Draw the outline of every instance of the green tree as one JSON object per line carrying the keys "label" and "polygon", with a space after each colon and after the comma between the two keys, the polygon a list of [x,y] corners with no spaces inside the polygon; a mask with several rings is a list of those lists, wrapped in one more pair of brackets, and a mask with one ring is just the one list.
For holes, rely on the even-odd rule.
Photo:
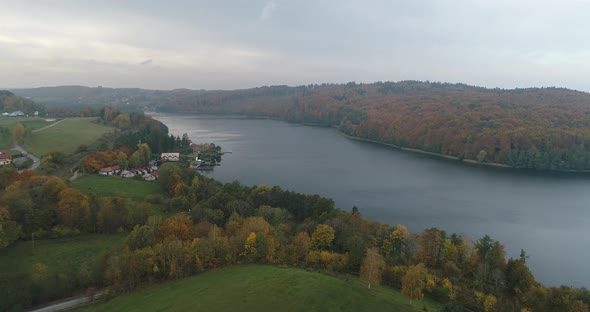
{"label": "green tree", "polygon": [[385,265],[385,262],[383,258],[376,247],[371,247],[366,250],[366,255],[362,263],[360,270],[360,278],[368,284],[368,288],[370,288],[371,284],[376,285],[380,285],[382,273]]}
{"label": "green tree", "polygon": [[127,169],[129,165],[129,161],[126,153],[121,152],[118,154],[118,158],[117,162],[121,169],[122,170],[123,170]]}
{"label": "green tree", "polygon": [[10,215],[9,210],[3,207],[0,207],[0,249],[4,248],[8,246],[18,239],[21,229],[20,225],[10,219]]}
{"label": "green tree", "polygon": [[127,237],[126,243],[131,250],[142,249],[146,247],[152,246],[155,242],[155,232],[153,227],[146,225],[140,226],[136,225],[133,230]]}

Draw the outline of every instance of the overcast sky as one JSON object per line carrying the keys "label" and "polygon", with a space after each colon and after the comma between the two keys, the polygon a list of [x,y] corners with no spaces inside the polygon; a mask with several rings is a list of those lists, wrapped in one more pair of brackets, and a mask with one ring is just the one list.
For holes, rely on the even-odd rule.
{"label": "overcast sky", "polygon": [[2,0],[0,11],[0,88],[70,85],[153,88],[230,89],[282,84],[295,85],[325,82],[423,80],[465,83],[490,87],[561,86],[590,92],[590,1],[437,0],[377,1],[320,0],[166,1],[112,0],[90,1],[40,1]]}

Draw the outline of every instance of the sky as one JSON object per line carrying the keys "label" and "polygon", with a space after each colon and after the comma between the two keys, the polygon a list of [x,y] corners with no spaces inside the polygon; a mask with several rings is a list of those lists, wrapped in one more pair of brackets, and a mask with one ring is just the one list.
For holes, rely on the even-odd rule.
{"label": "sky", "polygon": [[588,40],[590,1],[436,0],[379,1],[315,0],[153,1],[149,0],[53,1],[2,0],[0,12],[0,87],[7,88],[72,85],[161,89],[237,89],[269,85],[300,85],[304,84],[411,80],[457,82],[494,88],[539,87],[557,86],[590,92],[590,40]]}

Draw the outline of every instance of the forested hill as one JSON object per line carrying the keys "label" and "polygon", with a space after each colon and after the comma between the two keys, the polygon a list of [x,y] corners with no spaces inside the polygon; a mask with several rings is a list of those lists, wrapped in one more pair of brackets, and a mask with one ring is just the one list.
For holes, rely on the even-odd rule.
{"label": "forested hill", "polygon": [[6,112],[10,113],[16,111],[21,111],[28,115],[33,115],[37,111],[42,114],[45,110],[44,106],[22,97],[14,95],[11,91],[0,90],[0,113]]}
{"label": "forested hill", "polygon": [[344,133],[361,138],[487,163],[499,163],[515,167],[554,170],[590,170],[590,94],[561,88],[537,88],[506,90],[500,89],[489,89],[458,84],[403,81],[366,84],[351,83],[338,85],[330,84],[301,86],[297,87],[277,86],[231,91],[202,91],[190,90],[152,91],[133,89],[136,94],[131,98],[125,98],[130,104],[168,112],[226,113],[264,116],[299,122],[338,127]]}

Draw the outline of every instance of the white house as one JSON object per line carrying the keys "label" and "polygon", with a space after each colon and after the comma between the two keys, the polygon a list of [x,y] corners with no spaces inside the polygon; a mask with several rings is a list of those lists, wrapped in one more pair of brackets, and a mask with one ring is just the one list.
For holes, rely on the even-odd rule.
{"label": "white house", "polygon": [[162,161],[169,161],[174,162],[179,161],[180,157],[180,153],[162,153],[161,156]]}

